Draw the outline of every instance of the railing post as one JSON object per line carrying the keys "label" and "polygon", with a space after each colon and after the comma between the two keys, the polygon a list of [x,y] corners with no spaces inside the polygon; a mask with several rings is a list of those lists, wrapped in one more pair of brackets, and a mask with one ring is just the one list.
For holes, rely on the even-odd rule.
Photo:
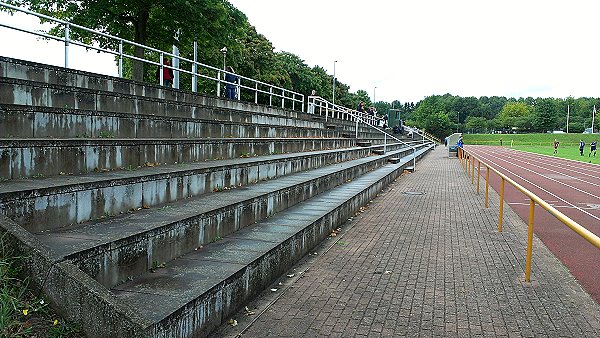
{"label": "railing post", "polygon": [[160,53],[159,61],[160,65],[159,72],[159,86],[163,86],[164,80],[164,53]]}
{"label": "railing post", "polygon": [[192,92],[197,92],[197,76],[196,78],[197,70],[197,42],[198,41],[194,40],[193,45],[193,55],[192,74]]}
{"label": "railing post", "polygon": [[489,206],[488,198],[489,190],[489,179],[490,169],[487,165],[486,168],[486,182],[485,199],[485,208],[488,208]]}
{"label": "railing post", "polygon": [[358,134],[359,130],[358,132],[359,126],[359,120],[360,119],[356,118],[355,136],[356,139],[358,139]]}
{"label": "railing post", "polygon": [[384,145],[383,149],[385,155],[386,152],[387,138],[387,133],[384,133]]}
{"label": "railing post", "polygon": [[478,161],[478,167],[477,182],[476,193],[479,194],[480,186],[481,167],[481,163],[482,162]]}
{"label": "railing post", "polygon": [[281,108],[285,108],[285,91],[286,90],[282,89],[282,97]]}
{"label": "railing post", "polygon": [[119,63],[118,67],[119,77],[122,78],[123,78],[123,41],[121,38],[119,41]]}
{"label": "railing post", "polygon": [[535,203],[533,199],[530,199],[529,221],[528,224],[528,237],[526,257],[525,281],[526,282],[530,282],[531,269],[532,251],[533,232],[534,222],[534,217]]}
{"label": "railing post", "polygon": [[65,52],[64,54],[65,68],[68,68],[69,66],[69,51],[70,31],[70,26],[68,23],[65,28],[64,38],[65,44]]}
{"label": "railing post", "polygon": [[475,169],[475,158],[473,158],[471,162],[471,183],[474,184],[474,180],[475,174],[474,175]]}
{"label": "railing post", "polygon": [[221,71],[219,70],[217,74],[218,79],[217,84],[217,97],[220,97],[221,95]]}
{"label": "railing post", "polygon": [[255,82],[255,104],[258,104],[258,82]]}
{"label": "railing post", "polygon": [[500,232],[502,232],[503,220],[503,215],[504,199],[505,179],[504,177],[501,178],[500,197],[499,215],[498,230]]}
{"label": "railing post", "polygon": [[292,103],[292,110],[295,110],[295,100],[296,100],[295,98],[296,94],[294,93],[292,93],[292,99],[291,97]]}
{"label": "railing post", "polygon": [[269,96],[269,106],[272,106],[272,99],[273,87],[270,87]]}

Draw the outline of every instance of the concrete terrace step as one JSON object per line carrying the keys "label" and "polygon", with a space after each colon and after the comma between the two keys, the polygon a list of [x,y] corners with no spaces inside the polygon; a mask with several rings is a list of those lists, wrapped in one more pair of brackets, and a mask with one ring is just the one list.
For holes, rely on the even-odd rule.
{"label": "concrete terrace step", "polygon": [[[151,337],[179,337],[204,335],[227,320],[230,315],[240,308],[253,296],[261,291],[358,210],[363,205],[371,199],[386,185],[400,174],[404,165],[411,161],[411,157],[404,157],[401,164],[387,165],[293,207],[179,258],[152,272],[146,273],[112,289],[113,294],[130,307],[139,309],[139,314],[148,322],[154,323],[145,331]],[[161,307],[151,307],[146,304],[161,304]]]}
{"label": "concrete terrace step", "polygon": [[[61,257],[75,263],[85,272],[107,287],[111,287],[130,277],[148,271],[154,262],[167,262],[215,239],[223,237],[344,183],[353,180],[370,171],[385,165],[389,156],[362,158],[290,175],[244,187],[177,201],[158,208],[140,210],[134,213],[66,228],[39,232],[36,236]],[[404,150],[397,150],[394,154],[402,154]]]}
{"label": "concrete terrace step", "polygon": [[211,119],[177,117],[142,114],[119,113],[91,110],[73,109],[20,105],[0,104],[0,134],[4,138],[67,138],[84,137],[97,138],[101,137],[126,138],[209,138],[232,137],[248,138],[253,137],[340,137],[338,133],[320,128],[257,124],[238,122],[222,121]]}
{"label": "concrete terrace step", "polygon": [[6,179],[17,179],[35,177],[56,176],[62,174],[78,174],[101,170],[132,169],[149,164],[167,164],[186,163],[220,159],[224,159],[285,153],[290,153],[354,147],[354,140],[342,138],[250,138],[170,139],[116,139],[112,138],[90,139],[12,139],[0,139],[0,177]]}
{"label": "concrete terrace step", "polygon": [[23,105],[103,111],[117,113],[128,113],[189,118],[198,118],[236,122],[318,128],[322,128],[323,124],[314,120],[302,113],[289,112],[293,115],[251,112],[242,109],[252,104],[244,103],[237,101],[229,103],[223,107],[218,107],[172,100],[125,94],[59,85],[0,77],[0,103],[4,104]]}
{"label": "concrete terrace step", "polygon": [[[0,212],[33,232],[82,222],[147,206],[152,207],[156,205],[190,197],[226,187],[245,185],[331,164],[368,156],[370,148],[352,148],[317,151],[303,153],[283,154],[225,160],[141,168],[140,170],[129,170],[87,174],[78,176],[62,176],[39,179],[5,181],[0,183]],[[395,149],[400,149],[403,145],[395,145]]]}
{"label": "concrete terrace step", "polygon": [[96,92],[109,92],[117,95],[136,96],[153,99],[172,101],[211,108],[242,111],[251,115],[258,115],[279,116],[287,119],[312,120],[313,115],[291,110],[265,106],[243,101],[234,101],[187,91],[173,89],[153,84],[65,68],[4,57],[0,57],[0,79],[2,78],[35,82],[51,85],[63,86],[74,89],[84,89]]}

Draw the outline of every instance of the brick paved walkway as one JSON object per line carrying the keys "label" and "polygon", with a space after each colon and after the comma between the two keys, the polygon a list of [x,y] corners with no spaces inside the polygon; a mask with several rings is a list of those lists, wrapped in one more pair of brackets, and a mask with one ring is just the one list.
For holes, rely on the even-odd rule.
{"label": "brick paved walkway", "polygon": [[600,337],[600,308],[581,288],[560,262],[536,238],[534,248],[531,285],[524,282],[526,224],[511,210],[505,210],[504,233],[497,233],[497,216],[498,196],[492,191],[489,209],[485,209],[482,195],[478,196],[457,159],[447,159],[445,147],[439,147],[417,165],[417,172],[404,175],[372,202],[367,209],[345,225],[339,235],[329,239],[311,256],[290,271],[293,276],[272,287],[278,291],[267,291],[249,306],[251,316],[242,311],[234,318],[239,325],[222,327],[215,336],[234,337],[242,332],[241,337],[386,337],[419,336],[432,337],[503,336]]}

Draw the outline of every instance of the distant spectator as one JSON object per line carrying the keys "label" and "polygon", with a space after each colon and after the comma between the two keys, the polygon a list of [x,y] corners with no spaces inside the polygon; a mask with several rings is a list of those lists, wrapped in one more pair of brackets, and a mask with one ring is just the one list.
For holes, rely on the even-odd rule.
{"label": "distant spectator", "polygon": [[457,146],[461,148],[463,147],[463,141],[462,137],[460,137],[457,143]]}
{"label": "distant spectator", "polygon": [[[315,107],[314,98],[313,100],[309,99],[308,109],[308,113],[313,114],[314,114]],[[316,90],[312,90],[310,96],[316,96]]]}
{"label": "distant spectator", "polygon": [[[163,62],[163,85],[168,87],[172,87],[174,75],[173,73],[173,69],[171,67],[171,63],[170,59],[164,57]],[[160,71],[161,67],[159,67],[156,71],[156,79],[159,84],[160,84]]]}
{"label": "distant spectator", "polygon": [[503,145],[503,141],[501,137],[499,140],[500,144],[501,147]]}
{"label": "distant spectator", "polygon": [[365,106],[365,105],[364,101],[360,101],[360,102],[357,108],[357,111],[361,113],[366,113]]}
{"label": "distant spectator", "polygon": [[583,156],[584,152],[585,142],[582,140],[580,140],[579,145],[580,156]]}
{"label": "distant spectator", "polygon": [[233,100],[237,99],[237,84],[239,77],[235,74],[234,69],[230,66],[227,67],[227,72],[225,76],[226,86],[226,97]]}
{"label": "distant spectator", "polygon": [[590,147],[590,154],[587,156],[589,157],[593,154],[594,158],[596,155],[597,140],[596,142],[595,140],[591,142]]}
{"label": "distant spectator", "polygon": [[559,144],[559,143],[556,138],[553,143],[553,146],[554,150],[553,155],[557,155],[557,151]]}

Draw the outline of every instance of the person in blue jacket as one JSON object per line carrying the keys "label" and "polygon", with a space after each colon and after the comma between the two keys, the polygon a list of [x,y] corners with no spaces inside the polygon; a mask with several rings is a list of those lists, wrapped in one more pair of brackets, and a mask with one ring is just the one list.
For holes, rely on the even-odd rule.
{"label": "person in blue jacket", "polygon": [[235,75],[234,69],[230,66],[227,67],[227,72],[225,76],[226,86],[226,97],[233,100],[237,99],[237,94],[236,89],[239,76]]}
{"label": "person in blue jacket", "polygon": [[580,140],[579,145],[580,156],[583,156],[584,155],[584,151],[585,143],[583,140]]}

